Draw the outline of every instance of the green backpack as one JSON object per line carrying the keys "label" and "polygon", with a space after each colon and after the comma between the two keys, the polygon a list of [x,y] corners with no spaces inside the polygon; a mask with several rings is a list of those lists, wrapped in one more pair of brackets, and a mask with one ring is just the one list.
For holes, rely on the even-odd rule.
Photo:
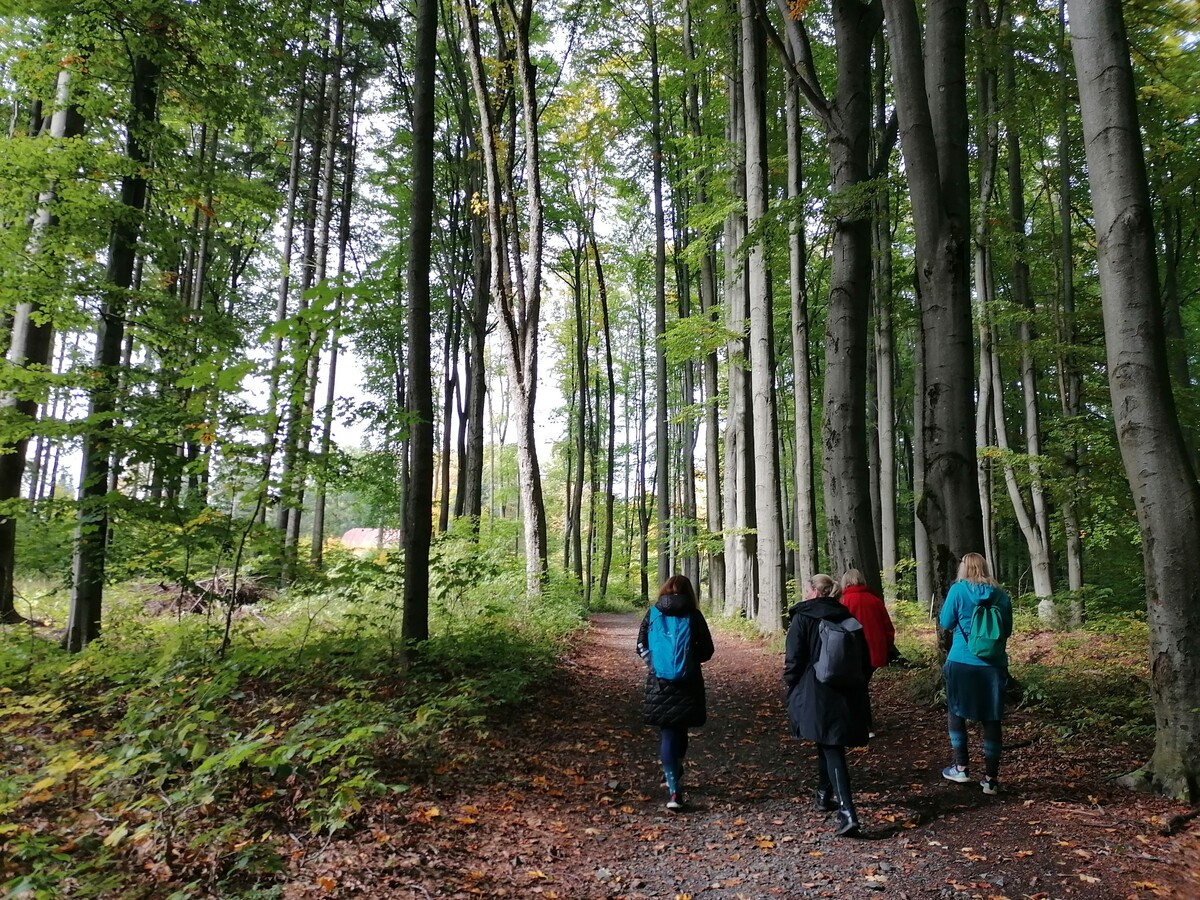
{"label": "green backpack", "polygon": [[970,634],[964,631],[968,652],[989,663],[1000,664],[1006,661],[1006,638],[1004,634],[1001,613],[990,596],[978,601],[972,613]]}

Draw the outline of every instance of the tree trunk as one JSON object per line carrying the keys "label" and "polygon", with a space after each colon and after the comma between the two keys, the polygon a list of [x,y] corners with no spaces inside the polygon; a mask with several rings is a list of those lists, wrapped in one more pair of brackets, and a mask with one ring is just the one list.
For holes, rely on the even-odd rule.
{"label": "tree trunk", "polygon": [[[796,215],[789,224],[790,293],[795,444],[795,489],[797,555],[794,602],[802,600],[804,581],[820,570],[817,540],[815,469],[813,454],[812,400],[809,351],[810,327],[806,273],[807,252],[804,216]],[[788,79],[786,114],[787,118],[788,176],[787,197],[795,203],[804,195],[802,160],[802,133],[798,76],[792,74]]]}
{"label": "tree trunk", "polygon": [[[720,534],[723,528],[718,376],[718,353],[714,350],[704,356],[702,390],[705,420],[706,532],[711,536]],[[711,174],[707,161],[701,117],[700,86],[702,75],[697,64],[698,57],[694,42],[692,6],[693,0],[684,0],[683,42],[690,69],[695,73],[688,82],[685,100],[689,133],[696,147],[693,167],[702,174],[697,179],[695,205],[702,208],[708,203],[707,183]],[[701,314],[708,321],[716,323],[716,253],[713,241],[703,233],[704,251],[701,256],[698,288]],[[713,601],[719,605],[725,597],[725,564],[722,546],[710,537],[708,541],[709,593]]]}
{"label": "tree trunk", "polygon": [[662,108],[658,51],[658,27],[653,0],[648,7],[649,23],[651,151],[652,159],[652,190],[655,230],[655,352],[656,365],[655,386],[656,419],[655,466],[657,555],[657,582],[662,585],[671,573],[670,541],[672,528],[670,500],[671,496],[669,422],[665,337],[666,331],[666,245],[663,191],[663,169]]}
{"label": "tree trunk", "polygon": [[[780,503],[774,375],[775,371],[773,314],[764,239],[759,235],[754,238],[746,254],[747,287],[750,301],[750,375],[754,433],[753,476],[757,536],[758,589],[754,616],[760,628],[767,633],[781,629],[781,605],[785,590],[783,533]],[[764,77],[764,43],[753,0],[740,0],[742,80],[745,129],[745,159],[747,226],[750,231],[759,232],[767,211],[767,146]]]}
{"label": "tree trunk", "polygon": [[[1059,362],[1059,370],[1064,373],[1060,390],[1062,411],[1067,420],[1077,418],[1082,412],[1082,375],[1072,347],[1075,339],[1074,254],[1071,200],[1072,196],[1072,175],[1070,123],[1074,103],[1075,81],[1069,63],[1069,47],[1066,35],[1066,0],[1059,0],[1059,81],[1061,93],[1059,99],[1058,157],[1058,216],[1059,220],[1062,309],[1062,331],[1058,343],[1067,350]],[[1068,586],[1071,591],[1079,591],[1083,585],[1083,550],[1080,526],[1074,498],[1085,488],[1080,474],[1080,447],[1072,442],[1065,453],[1064,468],[1071,481],[1062,507],[1066,539]]]}
{"label": "tree trunk", "polygon": [[[482,146],[487,189],[487,213],[491,253],[492,292],[499,306],[503,351],[514,397],[518,471],[524,519],[527,594],[532,597],[540,594],[547,563],[546,523],[540,471],[534,436],[543,245],[543,225],[535,76],[528,42],[532,16],[531,0],[523,0],[520,12],[512,2],[505,2],[505,13],[513,27],[516,49],[512,59],[519,88],[524,140],[526,239],[526,257],[515,251],[520,242],[510,222],[515,223],[518,202],[510,169],[502,176],[495,141],[499,127],[484,64],[476,5],[470,0],[463,7],[469,53],[468,59],[483,139]],[[516,154],[508,154],[509,165]]]}
{"label": "tree trunk", "polygon": [[[725,445],[724,504],[726,584],[724,613],[730,616],[742,610],[750,620],[757,618],[757,557],[751,463],[753,458],[752,416],[746,367],[749,355],[746,333],[749,310],[749,300],[745,264],[739,252],[746,235],[745,217],[741,210],[733,209],[726,216],[724,246],[728,381]],[[740,78],[729,77],[727,87],[729,99],[728,138],[736,153],[745,154],[746,140]],[[734,199],[745,200],[745,165],[734,164],[731,179]],[[735,37],[735,58],[740,61],[740,48]]]}
{"label": "tree trunk", "polygon": [[607,593],[613,555],[614,511],[614,492],[613,485],[616,461],[615,438],[616,430],[616,381],[614,367],[607,287],[596,234],[593,209],[593,215],[589,222],[588,234],[595,265],[599,300],[601,308],[602,326],[605,350],[605,366],[607,386],[606,467],[605,497],[605,530],[603,538],[604,547],[599,586],[599,591],[602,599]]}
{"label": "tree trunk", "polygon": [[881,33],[877,31],[875,39],[875,146],[878,165],[873,175],[878,181],[873,214],[873,293],[875,321],[876,397],[879,455],[880,562],[885,596],[889,601],[896,597],[897,587],[898,540],[896,438],[895,364],[892,311],[893,297],[891,212],[891,197],[885,174],[886,162],[894,145],[894,137],[890,137],[886,106],[886,75],[885,46]]}
{"label": "tree trunk", "polygon": [[1134,498],[1142,540],[1150,634],[1151,685],[1156,717],[1156,741],[1152,758],[1128,783],[1149,786],[1189,804],[1200,800],[1200,611],[1200,484],[1189,460],[1172,395],[1160,299],[1151,208],[1132,69],[1119,0],[1069,0],[1070,28],[1080,94],[1081,116],[1093,204],[1111,399],[1119,446]]}
{"label": "tree trunk", "polygon": [[879,8],[851,0],[836,0],[833,7],[837,52],[837,89],[827,124],[833,197],[840,211],[834,223],[829,308],[825,336],[826,354],[822,431],[822,467],[830,567],[835,577],[850,568],[860,568],[873,591],[882,592],[872,513],[866,415],[867,397],[866,383],[871,275],[871,206],[862,189],[869,177],[868,157],[871,120],[870,54],[875,31],[880,25]]}
{"label": "tree trunk", "polygon": [[407,283],[410,391],[409,489],[405,504],[404,589],[402,620],[402,661],[410,663],[415,646],[429,637],[429,562],[431,541],[434,464],[433,398],[430,350],[432,339],[429,275],[431,260],[434,195],[435,87],[437,67],[437,0],[417,0],[416,12],[411,167],[410,231]]}
{"label": "tree trunk", "polygon": [[96,336],[95,375],[89,391],[89,424],[83,439],[80,491],[68,622],[62,644],[67,651],[78,652],[99,635],[109,535],[108,472],[112,450],[113,428],[128,289],[132,285],[147,191],[146,172],[150,165],[149,131],[156,122],[160,69],[158,63],[142,55],[132,59],[131,110],[126,128],[127,156],[133,164],[131,173],[121,179],[120,204],[129,214],[115,219],[111,232]]}
{"label": "tree trunk", "polygon": [[[335,410],[337,373],[339,353],[340,325],[344,300],[340,291],[334,307],[334,326],[331,336],[325,402],[322,417],[322,429],[320,443],[321,472],[317,480],[314,502],[312,563],[319,568],[322,564],[323,540],[325,525],[328,482],[332,449],[332,429]],[[351,216],[356,165],[358,84],[356,76],[351,82],[349,93],[350,105],[349,145],[345,158],[345,171],[343,179],[338,237],[337,277],[340,285],[346,270],[346,260],[351,234]]]}
{"label": "tree trunk", "polygon": [[985,549],[977,483],[972,389],[973,363],[969,278],[970,215],[965,70],[965,16],[963,0],[932,0],[927,6],[927,31],[924,61],[915,0],[883,0],[892,59],[903,158],[911,192],[916,238],[916,266],[925,358],[922,400],[924,407],[924,484],[917,506],[932,545],[936,592],[940,601],[956,577],[962,554]]}

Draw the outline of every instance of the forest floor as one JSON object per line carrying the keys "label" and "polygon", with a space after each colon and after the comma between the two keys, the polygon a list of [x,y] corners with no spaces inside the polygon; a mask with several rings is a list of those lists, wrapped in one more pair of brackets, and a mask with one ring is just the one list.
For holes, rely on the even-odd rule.
{"label": "forest floor", "polygon": [[[716,631],[716,656],[705,668],[710,724],[692,733],[687,772],[689,806],[683,813],[666,812],[654,730],[640,724],[644,669],[633,652],[639,617],[634,614],[599,614],[562,662],[561,679],[504,722],[494,723],[471,761],[448,764],[426,784],[365,811],[369,825],[354,836],[295,851],[286,897],[461,898],[852,898],[1032,900],[1095,898],[1200,897],[1200,858],[1194,829],[1168,838],[1163,827],[1187,807],[1115,788],[1110,777],[1135,768],[1148,748],[1119,745],[1100,732],[1061,744],[1033,714],[1016,709],[1006,722],[1002,791],[995,797],[939,777],[949,755],[942,710],[910,699],[905,683],[918,673],[891,668],[878,672],[872,686],[877,738],[850,755],[851,777],[864,832],[856,839],[832,835],[833,815],[816,812],[811,801],[815,767],[813,746],[789,739],[782,703],[781,658],[763,643]],[[979,760],[979,733],[971,731],[973,760]]]}

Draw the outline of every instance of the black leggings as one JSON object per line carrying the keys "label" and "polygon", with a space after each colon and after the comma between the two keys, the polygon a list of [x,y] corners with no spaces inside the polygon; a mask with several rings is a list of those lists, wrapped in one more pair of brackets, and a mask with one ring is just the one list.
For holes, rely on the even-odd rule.
{"label": "black leggings", "polygon": [[850,783],[844,746],[818,744],[818,790],[832,790],[843,805],[849,805],[851,797]]}
{"label": "black leggings", "polygon": [[[982,721],[983,743],[985,774],[990,778],[998,778],[1002,749],[1002,734],[1001,721]],[[947,717],[947,725],[956,764],[965,768],[968,762],[967,731],[966,719],[948,710]]]}

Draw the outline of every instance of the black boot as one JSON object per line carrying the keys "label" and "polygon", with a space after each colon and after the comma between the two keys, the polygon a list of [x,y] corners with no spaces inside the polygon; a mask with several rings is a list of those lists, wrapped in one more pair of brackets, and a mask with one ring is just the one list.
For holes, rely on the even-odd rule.
{"label": "black boot", "polygon": [[838,800],[837,815],[837,827],[834,833],[838,836],[855,836],[859,833],[860,825],[853,802],[849,784],[841,772],[835,771],[830,773],[833,778]]}
{"label": "black boot", "polygon": [[860,825],[856,812],[852,804],[848,804],[839,808],[837,813],[838,825],[835,831],[836,836],[847,836],[851,837],[859,835]]}
{"label": "black boot", "polygon": [[815,792],[815,809],[822,812],[827,812],[835,810],[839,808],[839,802],[833,797],[831,785],[824,785],[818,787]]}

